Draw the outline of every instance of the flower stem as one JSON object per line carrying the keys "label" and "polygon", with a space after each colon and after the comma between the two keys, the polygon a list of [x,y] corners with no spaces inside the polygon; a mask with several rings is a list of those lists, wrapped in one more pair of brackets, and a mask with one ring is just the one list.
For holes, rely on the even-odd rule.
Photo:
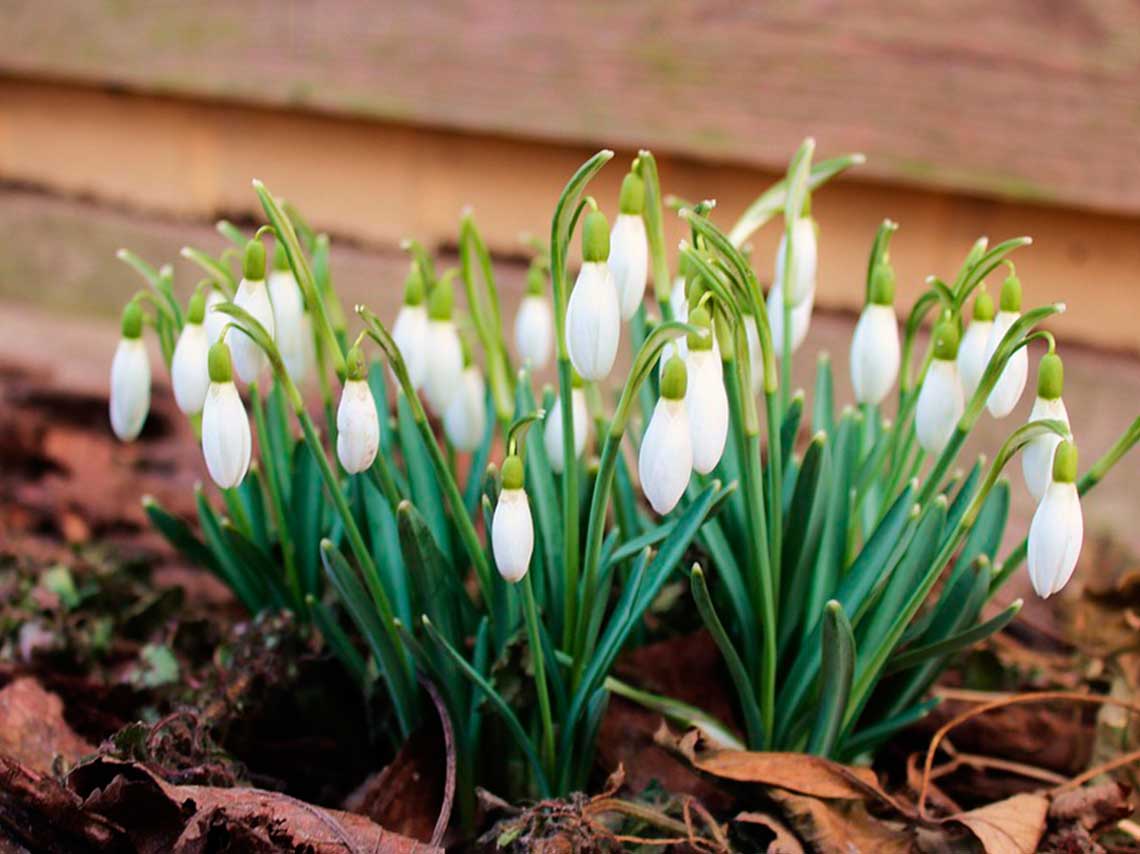
{"label": "flower stem", "polygon": [[548,775],[553,775],[555,751],[554,730],[546,675],[545,658],[539,630],[538,612],[533,590],[530,572],[524,576],[521,584],[523,604],[529,645],[534,669],[534,678],[539,704],[542,727],[542,761]]}

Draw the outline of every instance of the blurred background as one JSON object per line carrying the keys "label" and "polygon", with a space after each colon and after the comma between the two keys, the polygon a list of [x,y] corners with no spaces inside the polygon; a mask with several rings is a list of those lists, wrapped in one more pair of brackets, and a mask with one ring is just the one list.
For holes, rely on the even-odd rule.
{"label": "blurred background", "polygon": [[[818,312],[798,366],[809,389],[814,350],[828,349],[844,379],[849,334],[861,301],[869,243],[884,216],[902,224],[892,244],[901,311],[908,309],[927,273],[951,277],[975,237],[1034,236],[1035,244],[1015,256],[1029,305],[1063,298],[1070,308],[1055,326],[1067,362],[1066,398],[1086,463],[1101,453],[1140,407],[1140,5],[1122,0],[1009,0],[1005,2],[733,2],[710,0],[614,3],[444,2],[73,0],[0,0],[0,367],[41,370],[73,386],[103,391],[121,304],[141,283],[113,254],[126,245],[153,263],[173,262],[182,294],[188,294],[199,276],[177,253],[187,243],[216,253],[223,244],[211,225],[220,216],[250,227],[258,214],[249,179],[258,176],[334,239],[333,274],[347,301],[365,300],[389,317],[398,301],[405,265],[398,241],[412,236],[444,254],[453,250],[459,213],[469,205],[499,263],[506,306],[520,295],[527,233],[544,236],[558,192],[577,164],[600,146],[616,148],[619,157],[592,189],[612,216],[625,163],[642,146],[656,152],[665,193],[717,200],[716,219],[725,227],[778,176],[802,137],[815,136],[819,158],[861,150],[868,162],[817,194],[812,207],[821,227]],[[1089,501],[1089,527],[1140,550],[1133,457]],[[770,225],[752,241],[759,273],[768,278],[778,229]],[[988,427],[982,445],[992,450],[1031,406],[1032,387],[1014,417]],[[1016,511],[1027,521],[1031,508],[1015,471]]]}

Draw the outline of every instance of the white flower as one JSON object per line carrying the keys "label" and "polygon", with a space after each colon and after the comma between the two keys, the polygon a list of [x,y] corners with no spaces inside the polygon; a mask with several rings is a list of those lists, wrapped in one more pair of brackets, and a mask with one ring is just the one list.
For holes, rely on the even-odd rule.
{"label": "white flower", "polygon": [[214,307],[227,301],[223,293],[215,288],[211,288],[206,297],[204,325],[207,331],[210,346],[220,339],[223,330],[229,320],[229,316],[214,310]]}
{"label": "white flower", "polygon": [[920,391],[915,414],[915,427],[919,443],[930,454],[939,454],[946,445],[964,411],[964,400],[955,361],[935,358],[931,362]]}
{"label": "white flower", "polygon": [[[793,234],[795,261],[793,273],[795,278],[791,283],[791,297],[793,306],[798,306],[809,298],[814,293],[817,271],[817,238],[815,224],[811,217],[801,217],[795,221]],[[773,288],[782,287],[784,279],[784,260],[787,238],[786,234],[781,237],[776,256]]]}
{"label": "white flower", "polygon": [[[225,337],[231,349],[234,369],[238,377],[245,383],[254,382],[268,366],[268,357],[254,341],[240,329],[231,327]],[[239,284],[234,300],[235,304],[249,313],[260,323],[271,338],[275,338],[275,328],[273,310],[265,280],[259,279],[252,280],[243,278]]]}
{"label": "white flower", "polygon": [[462,371],[458,390],[444,414],[443,419],[445,431],[453,446],[461,451],[474,451],[482,441],[486,430],[485,383],[480,369],[474,365],[470,365]]}
{"label": "white flower", "polygon": [[[782,291],[777,284],[770,289],[767,299],[767,310],[774,352],[777,359],[783,359],[783,321],[784,317]],[[791,344],[791,351],[795,353],[805,340],[810,324],[814,302],[814,288],[812,288],[804,300],[792,307],[791,314],[792,333]]]}
{"label": "white flower", "polygon": [[661,394],[644,435],[639,453],[639,475],[643,491],[650,504],[657,513],[664,515],[674,508],[686,489],[693,466],[693,454],[688,413],[685,402],[687,376],[684,364],[678,357],[673,357],[666,366],[661,385]]}
{"label": "white flower", "polygon": [[148,357],[142,337],[142,311],[136,301],[127,304],[123,314],[123,335],[116,349],[111,366],[109,412],[112,430],[119,439],[126,442],[134,441],[141,431],[149,411],[151,374]]}
{"label": "white flower", "polygon": [[[1061,397],[1063,388],[1063,363],[1056,353],[1048,353],[1042,358],[1039,369],[1036,399],[1029,418],[1030,422],[1038,420],[1051,419],[1063,422],[1067,428],[1070,424],[1066,408]],[[1041,501],[1051,481],[1054,461],[1054,453],[1061,441],[1061,437],[1050,431],[1030,442],[1022,451],[1022,468],[1028,490],[1036,501]]]}
{"label": "white flower", "polygon": [[984,320],[974,319],[968,326],[962,339],[959,351],[958,365],[964,392],[967,399],[972,398],[979,384],[988,361],[987,352],[988,342],[994,325],[992,320]]}
{"label": "white flower", "polygon": [[272,307],[276,342],[289,375],[296,384],[303,382],[309,361],[305,351],[312,348],[312,335],[305,336],[303,319],[305,315],[304,300],[299,286],[291,270],[276,268],[268,276],[267,289]]}
{"label": "white flower", "polygon": [[493,553],[498,571],[505,580],[512,583],[520,582],[527,573],[534,546],[534,536],[533,523],[527,495],[523,487],[523,471],[520,457],[510,456],[503,462],[503,484],[493,516],[491,536]]}
{"label": "white flower", "polygon": [[686,362],[688,378],[685,402],[688,417],[693,469],[702,474],[708,474],[717,466],[723,453],[728,432],[729,410],[726,390],[723,381],[723,371],[720,359],[712,348],[697,349],[690,345]]}
{"label": "white flower", "polygon": [[463,369],[462,347],[456,325],[450,320],[429,320],[427,329],[425,371],[423,390],[429,404],[437,415],[442,415],[458,392],[460,379]]}
{"label": "white flower", "polygon": [[1059,592],[1071,578],[1079,556],[1083,540],[1083,519],[1078,490],[1075,482],[1077,459],[1076,448],[1069,442],[1063,441],[1056,450],[1052,474],[1053,482],[1049,484],[1031,522],[1028,538],[1028,568],[1031,581],[1038,595],[1045,598]]}
{"label": "white flower", "polygon": [[202,411],[210,383],[208,367],[209,335],[207,328],[201,322],[187,322],[184,326],[174,351],[171,364],[171,380],[176,403],[181,411],[189,416]]}
{"label": "white flower", "polygon": [[[1002,371],[987,400],[987,408],[995,418],[1002,418],[1010,414],[1017,404],[1026,384],[1028,373],[1028,355],[1026,347],[1021,347],[1010,358]],[[1021,316],[1018,312],[1000,311],[997,315],[987,341],[985,357],[985,365],[989,364],[1002,339],[1008,330]]]}
{"label": "white flower", "polygon": [[688,302],[686,294],[686,279],[682,276],[676,276],[673,281],[670,297],[670,307],[674,318],[679,321],[683,322],[687,321],[688,315]]}
{"label": "white flower", "polygon": [[620,335],[620,310],[618,296],[607,264],[603,262],[583,262],[568,303],[565,324],[566,341],[570,359],[575,369],[586,381],[601,381],[609,375],[616,357]]}
{"label": "white flower", "polygon": [[[307,310],[301,314],[299,338],[302,343],[299,349],[299,362],[296,369],[298,376],[303,379],[308,377],[316,371],[316,345],[311,315]],[[287,369],[292,372],[292,368],[287,364]]]}
{"label": "white flower", "polygon": [[900,348],[896,316],[891,305],[867,303],[855,328],[851,349],[851,378],[856,402],[877,405],[883,401],[897,379],[900,362]]}
{"label": "white flower", "polygon": [[[561,474],[564,469],[564,455],[561,395],[555,397],[555,402],[543,421],[544,446],[549,465],[554,473]],[[573,431],[574,429],[574,459],[580,459],[585,449],[589,431],[589,422],[586,396],[583,388],[573,387],[571,393]]]}
{"label": "white flower", "polygon": [[417,266],[413,262],[406,281],[403,302],[392,328],[392,337],[403,358],[411,384],[417,390],[423,387],[426,374],[428,313],[425,303],[424,285]]}
{"label": "white flower", "polygon": [[220,488],[232,488],[240,484],[248,470],[251,459],[251,433],[245,410],[237,389],[232,380],[231,358],[226,343],[220,342],[211,347],[209,357],[210,383],[202,414],[202,446],[205,460],[210,476]]}
{"label": "white flower", "polygon": [[611,234],[611,248],[608,265],[618,291],[621,319],[628,320],[634,315],[642,302],[647,281],[649,260],[647,236],[644,221],[640,213],[634,214],[621,213],[616,219]]}
{"label": "white flower", "polygon": [[348,379],[344,384],[337,412],[337,455],[343,468],[351,474],[357,474],[370,468],[377,454],[379,445],[379,423],[377,407],[369,385],[365,379]]}
{"label": "white flower", "polygon": [[533,370],[541,370],[549,361],[552,350],[553,332],[553,319],[551,305],[543,295],[527,293],[522,299],[515,321],[515,338],[518,351],[523,362],[529,362]]}

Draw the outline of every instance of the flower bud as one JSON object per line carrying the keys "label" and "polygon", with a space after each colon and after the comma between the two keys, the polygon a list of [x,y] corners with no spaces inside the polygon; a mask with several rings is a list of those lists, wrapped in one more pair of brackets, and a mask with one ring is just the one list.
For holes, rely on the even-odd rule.
{"label": "flower bud", "polygon": [[[561,474],[564,469],[564,441],[561,396],[557,395],[543,422],[544,447],[549,465],[555,474]],[[575,377],[571,393],[572,417],[574,436],[574,459],[580,459],[585,449],[589,433],[589,420],[586,396],[579,377]]]}
{"label": "flower bud", "polygon": [[620,211],[610,235],[610,249],[608,264],[618,292],[622,320],[629,320],[636,312],[642,302],[647,281],[649,260],[647,235],[642,212],[644,200],[644,186],[640,177],[631,171],[623,181],[620,202]]}
{"label": "flower bud", "polygon": [[290,377],[298,384],[304,380],[309,361],[304,351],[314,346],[311,335],[305,336],[303,326],[303,317],[305,310],[303,295],[290,267],[283,243],[278,241],[275,253],[274,268],[269,274],[267,286],[273,313],[276,342]]}
{"label": "flower bud", "polygon": [[870,298],[862,313],[854,331],[851,350],[851,377],[855,398],[858,403],[877,405],[882,402],[897,379],[900,363],[900,349],[897,321],[893,308],[894,282],[893,272],[887,263],[880,263],[873,274]]}
{"label": "flower bud", "polygon": [[517,583],[526,575],[534,548],[534,528],[528,498],[523,486],[523,468],[521,458],[513,454],[505,459],[502,470],[502,484],[492,521],[492,548],[496,566],[501,576],[510,583]]}
{"label": "flower bud", "polygon": [[1028,570],[1034,589],[1043,599],[1060,591],[1070,579],[1075,569],[1083,541],[1083,518],[1076,481],[1077,471],[1077,449],[1070,441],[1061,441],[1056,448],[1053,461],[1052,479],[1032,519],[1028,537]]}
{"label": "flower bud", "polygon": [[934,345],[934,354],[924,379],[916,405],[915,418],[915,429],[919,443],[923,449],[932,454],[938,454],[944,449],[964,411],[965,404],[956,363],[958,353],[959,339],[956,319],[947,316],[936,325],[933,333]]}
{"label": "flower bud", "polygon": [[251,459],[251,431],[241,398],[234,383],[230,349],[223,341],[211,346],[208,356],[210,384],[202,412],[202,447],[207,468],[211,477],[220,488],[233,488],[240,484],[248,470]]}
{"label": "flower bud", "polygon": [[[276,338],[273,308],[265,280],[265,248],[257,239],[247,242],[243,266],[243,278],[239,284],[234,300],[235,304],[246,311],[263,326],[270,338]],[[268,366],[268,357],[254,341],[241,330],[231,327],[225,336],[232,354],[233,366],[239,378],[246,383],[254,382]]]}
{"label": "flower bud", "polygon": [[583,230],[583,262],[568,303],[565,324],[565,336],[570,359],[575,369],[587,381],[601,381],[609,375],[616,357],[620,335],[620,307],[617,290],[606,262],[609,252],[609,237],[604,216],[595,211],[587,215]]}
{"label": "flower bud", "polygon": [[357,474],[368,470],[375,460],[379,446],[379,418],[375,401],[367,381],[363,355],[355,346],[348,354],[349,377],[344,384],[337,412],[337,455],[342,466],[349,474]]}
{"label": "flower bud", "polygon": [[135,299],[125,306],[122,317],[121,337],[113,357],[110,376],[109,414],[113,432],[121,441],[129,442],[137,438],[143,427],[149,410],[151,378],[149,360],[142,337],[143,315],[141,307]]}
{"label": "flower bud", "polygon": [[171,381],[176,402],[180,410],[188,416],[202,411],[210,383],[208,367],[208,356],[210,344],[208,331],[203,323],[205,308],[205,296],[199,292],[192,297],[186,322],[177,342],[171,361]]}
{"label": "flower bud", "polygon": [[458,390],[444,414],[443,421],[446,434],[454,447],[460,451],[469,452],[474,451],[482,442],[486,429],[486,387],[481,370],[475,364],[469,364],[462,372]]}
{"label": "flower bud", "polygon": [[453,316],[453,295],[451,282],[444,280],[437,283],[431,294],[428,313],[425,360],[424,393],[430,406],[437,415],[442,416],[458,391],[460,377],[463,369],[462,346]]}
{"label": "flower bud", "polygon": [[[1028,421],[1051,419],[1062,421],[1067,427],[1070,423],[1066,408],[1061,398],[1063,383],[1063,366],[1060,357],[1055,354],[1048,354],[1042,358],[1039,368],[1037,396]],[[1051,481],[1054,458],[1054,453],[1061,441],[1061,437],[1051,431],[1034,439],[1022,450],[1021,459],[1023,473],[1028,490],[1037,502],[1042,500]]]}
{"label": "flower bud", "polygon": [[687,487],[693,466],[693,454],[688,414],[685,402],[688,380],[685,363],[674,355],[666,365],[661,382],[661,394],[644,435],[639,453],[639,475],[643,491],[650,504],[658,514],[664,515],[674,508]]}
{"label": "flower bud", "polygon": [[691,313],[689,322],[708,331],[704,337],[689,334],[688,353],[685,361],[687,372],[685,403],[688,417],[693,470],[706,475],[714,470],[723,453],[728,432],[729,410],[727,395],[723,380],[723,370],[721,360],[713,345],[715,341],[708,312],[703,308],[696,308]]}
{"label": "flower bud", "polygon": [[397,315],[392,330],[392,337],[403,358],[413,388],[421,389],[425,380],[426,368],[427,336],[428,319],[423,282],[417,266],[413,261],[406,280],[403,303]]}
{"label": "flower bud", "polygon": [[[994,418],[1002,418],[1010,414],[1017,404],[1026,384],[1028,373],[1028,354],[1025,347],[1020,347],[1009,359],[987,399],[987,407]],[[1016,276],[1010,275],[1004,283],[1001,294],[1000,307],[987,342],[985,363],[988,365],[1009,328],[1020,318],[1021,296],[1021,285]]]}
{"label": "flower bud", "polygon": [[[794,278],[790,284],[792,305],[796,307],[806,301],[814,293],[817,273],[817,236],[815,223],[811,216],[797,218],[794,224],[794,247],[795,260],[793,272]],[[784,280],[784,263],[787,238],[785,234],[781,239],[776,255],[773,288],[782,288]]]}
{"label": "flower bud", "polygon": [[541,370],[548,362],[552,351],[553,335],[553,319],[551,306],[545,295],[545,276],[541,267],[534,263],[528,272],[527,287],[515,319],[515,336],[516,346],[523,363],[529,363],[534,370]]}
{"label": "flower bud", "polygon": [[217,343],[229,319],[225,314],[215,310],[215,307],[226,302],[226,297],[219,289],[211,287],[206,295],[204,324],[210,345]]}
{"label": "flower bud", "polygon": [[993,328],[994,308],[992,297],[983,288],[975,298],[972,319],[962,339],[959,350],[958,365],[965,397],[971,399],[980,382],[988,361],[987,352],[989,338]]}
{"label": "flower bud", "polygon": [[[782,360],[783,354],[783,332],[784,312],[782,291],[777,284],[770,289],[767,299],[767,310],[775,357]],[[814,302],[814,287],[804,300],[792,307],[791,316],[792,333],[791,352],[795,354],[805,339],[809,328]]]}

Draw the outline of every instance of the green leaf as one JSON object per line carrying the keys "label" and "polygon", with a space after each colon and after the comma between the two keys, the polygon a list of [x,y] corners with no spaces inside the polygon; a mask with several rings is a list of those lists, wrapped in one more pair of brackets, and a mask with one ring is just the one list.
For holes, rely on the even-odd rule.
{"label": "green leaf", "polygon": [[462,643],[463,624],[460,612],[466,594],[462,589],[459,580],[448,563],[421,513],[408,500],[400,503],[397,513],[399,537],[405,567],[413,569],[409,573],[415,593],[414,612],[427,615],[449,639],[456,643]]}
{"label": "green leaf", "polygon": [[839,601],[831,600],[825,608],[821,641],[822,669],[822,680],[819,710],[809,743],[808,752],[816,755],[827,756],[832,753],[838,739],[846,710],[853,678],[855,659],[855,641],[851,625]]}
{"label": "green leaf", "polygon": [[804,408],[804,396],[802,391],[798,391],[792,397],[785,412],[780,431],[782,460],[785,460],[785,467],[791,463],[802,416]]}
{"label": "green leaf", "polygon": [[818,359],[815,385],[813,397],[812,426],[813,433],[823,432],[834,436],[835,422],[834,386],[831,361],[829,355],[825,352],[820,352]]}
{"label": "green leaf", "polygon": [[1001,630],[1010,623],[1020,610],[1023,602],[1019,599],[993,617],[970,628],[928,644],[908,649],[892,657],[884,668],[884,675],[906,670],[930,659],[946,656],[968,648],[982,641]]}
{"label": "green leaf", "polygon": [[214,558],[222,580],[231,588],[249,611],[254,615],[268,605],[267,594],[263,583],[253,575],[249,569],[232,554],[222,530],[220,522],[206,499],[201,486],[196,489],[196,503],[203,535]]}
{"label": "green leaf", "polygon": [[828,486],[830,474],[830,454],[826,434],[816,433],[804,454],[791,503],[786,517],[781,576],[786,581],[781,586],[781,600],[779,631],[779,648],[782,655],[804,619],[804,606],[813,568],[822,536],[821,532],[828,505]]}
{"label": "green leaf", "polygon": [[345,667],[351,677],[363,689],[367,688],[369,681],[366,662],[349,638],[330,608],[310,594],[306,601],[315,623],[327,645],[334,655]]}
{"label": "green leaf", "polygon": [[303,589],[314,593],[319,590],[320,568],[319,550],[322,531],[322,515],[323,503],[321,475],[316,461],[306,442],[298,440],[294,443],[292,454],[290,497],[288,514],[295,548],[295,560]]}
{"label": "green leaf", "polygon": [[839,756],[842,761],[851,761],[865,751],[874,751],[877,745],[896,732],[918,721],[940,704],[941,698],[933,698],[908,709],[898,715],[881,721],[856,732],[844,741]]}
{"label": "green leaf", "polygon": [[172,515],[149,494],[142,499],[143,508],[151,522],[163,537],[178,551],[194,564],[209,570],[228,584],[228,579],[221,571],[213,554],[191,530],[183,520]]}
{"label": "green leaf", "polygon": [[420,509],[432,533],[449,563],[453,563],[453,554],[451,548],[451,534],[444,501],[434,474],[428,450],[405,397],[400,391],[397,395],[397,417],[398,433],[408,479],[412,502]]}

